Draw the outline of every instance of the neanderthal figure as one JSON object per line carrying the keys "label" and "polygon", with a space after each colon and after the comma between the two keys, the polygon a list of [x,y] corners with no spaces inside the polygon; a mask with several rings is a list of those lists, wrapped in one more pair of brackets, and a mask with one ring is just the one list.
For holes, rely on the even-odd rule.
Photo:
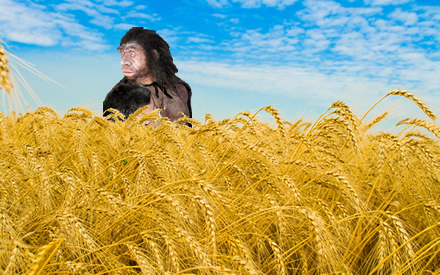
{"label": "neanderthal figure", "polygon": [[179,71],[173,62],[168,43],[154,31],[138,27],[133,27],[122,38],[118,50],[121,56],[122,71],[124,75],[123,79],[117,84],[113,88],[107,95],[103,103],[104,117],[110,113],[105,111],[110,108],[118,109],[126,118],[138,109],[147,105],[149,106],[145,112],[150,112],[156,109],[161,109],[160,115],[169,118],[172,122],[183,116],[192,117],[191,102],[191,89],[188,84],[175,75]]}

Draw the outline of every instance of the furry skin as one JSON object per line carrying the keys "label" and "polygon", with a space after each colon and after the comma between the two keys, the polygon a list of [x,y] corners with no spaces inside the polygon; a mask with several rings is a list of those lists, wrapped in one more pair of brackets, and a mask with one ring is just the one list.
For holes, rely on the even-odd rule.
{"label": "furry skin", "polygon": [[129,115],[133,113],[138,109],[150,104],[150,97],[151,93],[149,88],[139,85],[135,81],[131,81],[124,77],[119,83],[114,86],[112,90],[108,93],[103,103],[104,117],[111,113],[105,110],[112,108],[116,109],[124,115],[126,120]]}

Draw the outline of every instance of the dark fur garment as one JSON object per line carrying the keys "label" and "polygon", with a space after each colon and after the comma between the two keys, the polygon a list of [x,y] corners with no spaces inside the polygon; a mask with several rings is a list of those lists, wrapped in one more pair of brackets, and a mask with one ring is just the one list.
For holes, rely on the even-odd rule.
{"label": "dark fur garment", "polygon": [[107,110],[110,108],[116,109],[124,115],[126,119],[138,109],[147,105],[150,103],[150,95],[151,93],[148,87],[142,86],[133,81],[131,81],[124,77],[119,83],[114,86],[112,90],[108,93],[103,103],[104,116],[111,114]]}

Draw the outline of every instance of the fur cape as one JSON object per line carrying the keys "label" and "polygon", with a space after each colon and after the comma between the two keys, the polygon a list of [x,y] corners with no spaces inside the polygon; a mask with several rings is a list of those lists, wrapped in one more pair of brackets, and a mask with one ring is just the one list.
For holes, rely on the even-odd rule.
{"label": "fur cape", "polygon": [[[116,109],[124,115],[126,119],[138,109],[150,104],[151,95],[152,91],[156,93],[156,97],[158,97],[158,90],[156,86],[160,87],[162,91],[167,97],[172,98],[172,96],[168,93],[166,88],[159,86],[156,82],[151,85],[144,86],[137,83],[124,77],[119,83],[117,83],[107,95],[103,103],[103,107],[104,117],[110,114],[107,110],[110,108]],[[189,117],[192,118],[191,97],[192,94],[190,86],[184,81],[179,78],[178,83],[184,85],[188,95],[188,100],[187,104],[189,112]]]}
{"label": "fur cape", "polygon": [[124,115],[126,119],[138,109],[147,105],[150,103],[150,97],[151,93],[149,87],[143,86],[138,84],[134,81],[130,81],[125,77],[117,84],[116,84],[108,94],[103,102],[104,117],[110,114],[107,110],[110,108],[116,109]]}

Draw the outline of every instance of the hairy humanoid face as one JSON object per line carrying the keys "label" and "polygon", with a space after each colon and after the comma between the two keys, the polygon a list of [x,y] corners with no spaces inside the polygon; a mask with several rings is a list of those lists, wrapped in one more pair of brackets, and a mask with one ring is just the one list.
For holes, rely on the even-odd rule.
{"label": "hairy humanoid face", "polygon": [[129,42],[121,45],[118,49],[121,55],[122,72],[128,79],[135,80],[143,84],[149,84],[147,79],[151,78],[151,72],[148,67],[147,58],[144,50],[138,43],[134,42]]}

